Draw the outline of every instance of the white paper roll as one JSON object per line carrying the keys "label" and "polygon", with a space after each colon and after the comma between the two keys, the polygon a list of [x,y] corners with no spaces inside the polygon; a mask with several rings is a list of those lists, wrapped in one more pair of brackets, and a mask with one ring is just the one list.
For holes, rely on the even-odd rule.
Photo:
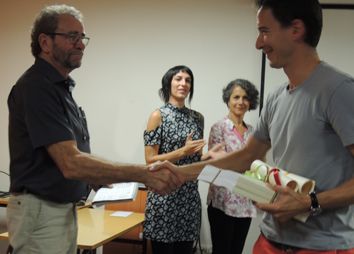
{"label": "white paper roll", "polygon": [[[290,173],[282,169],[278,169],[280,170],[279,177],[282,186],[287,186],[296,191],[300,194],[303,195],[307,195],[308,193],[313,191],[315,186],[315,182],[314,181],[298,175]],[[256,160],[251,164],[250,171],[253,172],[259,175],[262,179],[267,176],[270,171],[273,167],[269,165],[260,160]],[[276,184],[274,177],[271,173],[269,178],[269,182],[272,184]]]}

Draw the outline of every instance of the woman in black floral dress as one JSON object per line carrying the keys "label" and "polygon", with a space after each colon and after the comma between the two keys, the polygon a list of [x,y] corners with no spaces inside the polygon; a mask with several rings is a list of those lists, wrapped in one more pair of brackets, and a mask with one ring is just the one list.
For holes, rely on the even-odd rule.
{"label": "woman in black floral dress", "polygon": [[[193,84],[194,78],[191,70],[185,66],[177,66],[172,68],[166,73],[162,79],[162,87],[159,91],[160,96],[166,104],[151,114],[146,131],[144,132],[145,154],[146,163],[150,164],[157,161],[167,160],[177,165],[191,164],[200,160],[202,149],[206,143],[203,139],[204,117],[199,113],[185,107],[185,101],[189,94],[189,103],[192,99],[193,95]],[[199,194],[197,181],[191,181],[183,184],[181,188],[177,189],[168,195],[164,196],[149,191],[147,198],[144,225],[144,237],[151,240],[152,248],[154,254],[188,254],[192,251],[193,242],[198,239],[200,231],[201,209],[201,203]]]}

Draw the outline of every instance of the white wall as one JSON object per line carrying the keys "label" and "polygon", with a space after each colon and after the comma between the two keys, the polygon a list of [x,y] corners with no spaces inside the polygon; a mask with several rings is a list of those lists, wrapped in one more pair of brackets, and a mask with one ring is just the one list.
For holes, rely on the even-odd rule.
{"label": "white wall", "polygon": [[[163,74],[171,67],[181,64],[189,66],[193,71],[195,78],[195,92],[191,107],[205,115],[205,139],[207,139],[211,125],[227,113],[227,109],[221,99],[221,89],[231,80],[237,78],[247,78],[259,87],[260,81],[261,53],[253,47],[257,35],[255,14],[251,6],[252,0],[207,0],[179,1],[107,0],[103,1],[87,0],[22,0],[10,1],[0,0],[0,56],[0,75],[1,79],[0,94],[0,170],[8,171],[9,160],[7,134],[8,116],[6,101],[8,93],[18,78],[34,61],[30,53],[30,28],[36,14],[46,5],[62,3],[76,6],[85,16],[84,22],[87,36],[91,38],[90,45],[86,48],[82,67],[72,72],[72,77],[77,81],[77,87],[74,91],[74,96],[78,104],[84,108],[88,119],[93,154],[121,162],[144,164],[144,149],[142,136],[151,112],[163,104],[157,94]],[[352,66],[353,52],[349,44],[354,39],[353,34],[349,32],[354,20],[351,12],[325,11],[325,27],[319,51],[323,59],[354,75]],[[266,91],[286,80],[282,71],[267,68],[266,79]],[[252,224],[244,253],[251,253],[252,246],[258,235],[259,217]],[[203,247],[211,247],[207,216],[204,208],[201,239]],[[7,190],[9,186],[9,177],[0,173],[0,190]],[[6,231],[5,209],[0,208],[0,232]],[[259,113],[255,111],[246,115],[246,122],[255,125]],[[200,189],[203,205],[206,199],[207,185],[201,182]],[[0,253],[7,247],[0,241]],[[350,27],[345,29],[342,24]]]}

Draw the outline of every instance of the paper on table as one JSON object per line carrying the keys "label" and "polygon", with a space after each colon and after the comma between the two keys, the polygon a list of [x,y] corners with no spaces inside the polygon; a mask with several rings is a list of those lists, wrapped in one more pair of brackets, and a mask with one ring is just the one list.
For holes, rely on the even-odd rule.
{"label": "paper on table", "polygon": [[132,214],[133,214],[133,212],[127,211],[118,211],[114,213],[109,216],[120,217],[126,217]]}

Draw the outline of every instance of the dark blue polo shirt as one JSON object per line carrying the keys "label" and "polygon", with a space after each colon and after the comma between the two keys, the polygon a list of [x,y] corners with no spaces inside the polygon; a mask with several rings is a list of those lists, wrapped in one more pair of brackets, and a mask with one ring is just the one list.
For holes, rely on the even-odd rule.
{"label": "dark blue polo shirt", "polygon": [[55,202],[75,202],[88,193],[88,183],[76,180],[69,180],[65,178],[45,148],[44,146],[64,141],[75,140],[80,151],[90,153],[89,136],[85,114],[82,109],[78,107],[73,98],[71,92],[76,84],[70,77],[66,79],[50,64],[42,58],[37,58],[34,65],[27,70],[19,79],[11,91],[8,98],[9,118],[10,179],[11,179],[10,192],[20,192],[26,189],[32,193]]}

